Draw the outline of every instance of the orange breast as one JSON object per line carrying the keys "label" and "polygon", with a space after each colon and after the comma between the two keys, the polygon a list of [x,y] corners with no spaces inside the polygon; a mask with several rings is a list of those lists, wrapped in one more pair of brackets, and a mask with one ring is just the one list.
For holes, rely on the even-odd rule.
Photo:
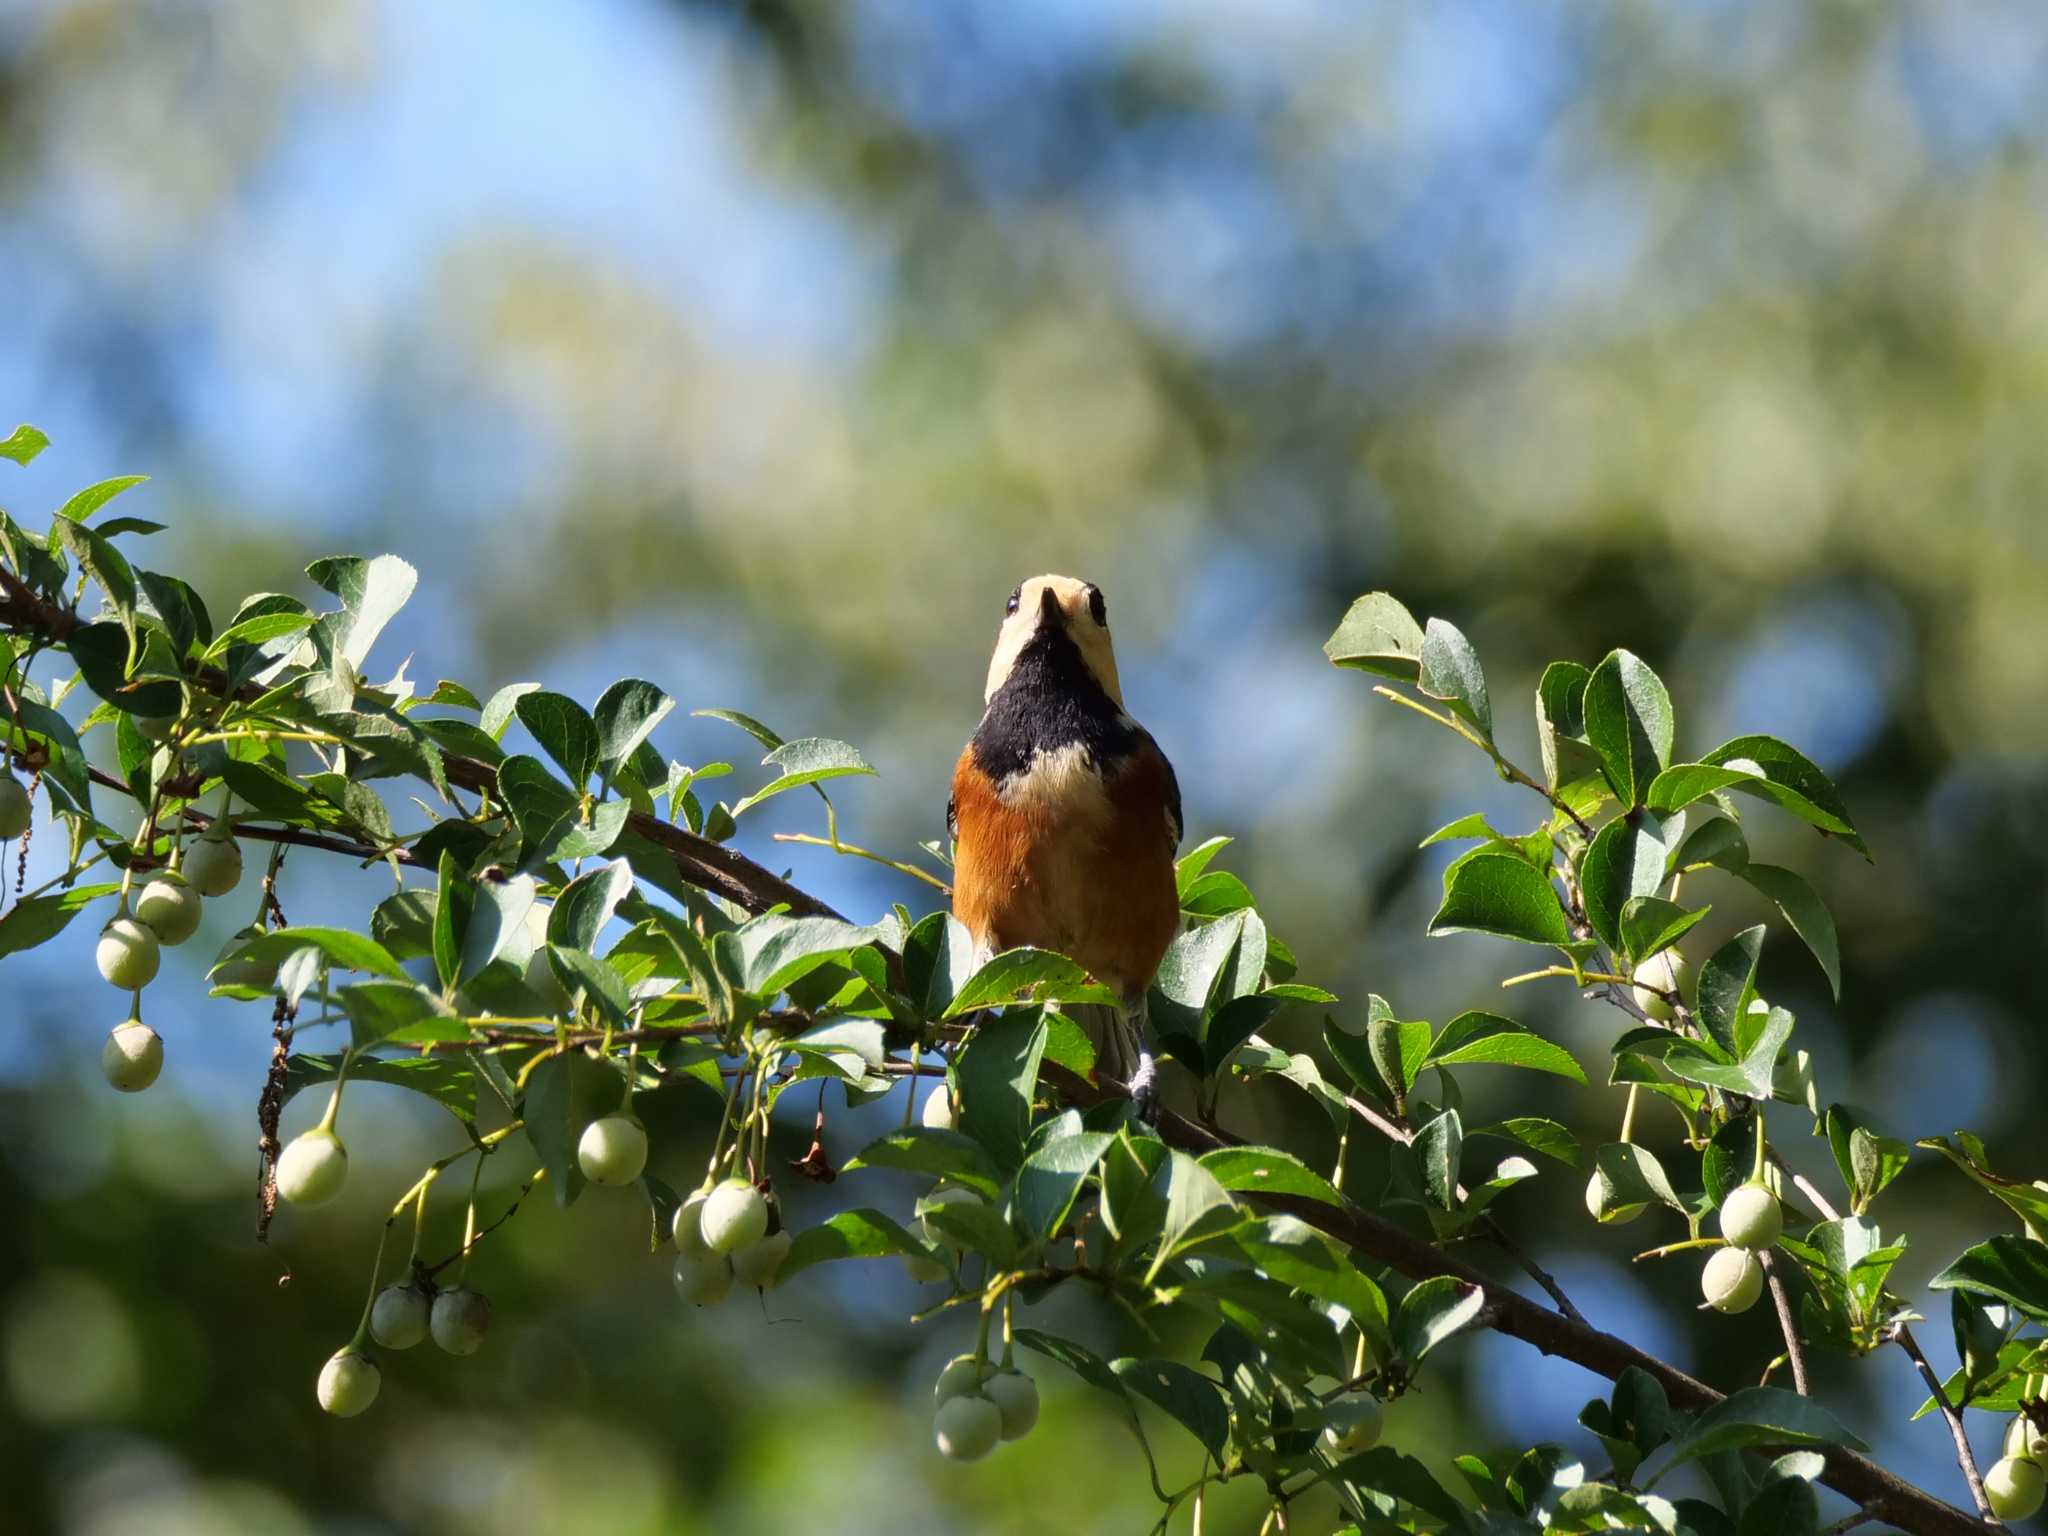
{"label": "orange breast", "polygon": [[1078,961],[1097,981],[1127,996],[1143,991],[1180,926],[1164,765],[1153,748],[1135,753],[1105,779],[1092,769],[1040,770],[1011,780],[1011,793],[1002,796],[975,763],[971,748],[960,756],[953,780],[956,830],[953,912],[979,943],[994,951],[1028,945],[1056,950]]}

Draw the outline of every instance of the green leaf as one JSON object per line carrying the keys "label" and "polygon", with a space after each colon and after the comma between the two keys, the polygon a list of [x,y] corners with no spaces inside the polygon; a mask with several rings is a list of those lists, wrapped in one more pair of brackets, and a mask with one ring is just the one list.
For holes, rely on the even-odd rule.
{"label": "green leaf", "polygon": [[1525,942],[1565,946],[1572,940],[1556,891],[1547,876],[1518,857],[1481,851],[1455,863],[1446,871],[1443,901],[1427,928],[1431,936],[1460,932],[1477,932]]}
{"label": "green leaf", "polygon": [[128,675],[131,650],[130,630],[122,624],[102,621],[83,625],[72,631],[64,644],[78,665],[88,689],[119,711],[146,716],[175,715],[183,705],[179,684],[165,679]]}
{"label": "green leaf", "polygon": [[233,960],[259,966],[277,966],[300,948],[317,948],[332,966],[369,973],[400,981],[410,980],[389,952],[368,937],[343,929],[311,926],[279,929],[252,939],[234,953]]}
{"label": "green leaf", "polygon": [[598,762],[599,750],[597,726],[581,705],[567,696],[544,690],[535,690],[519,696],[514,707],[518,718],[566,777],[572,790],[582,792]]}
{"label": "green leaf", "polygon": [[1569,1129],[1556,1121],[1541,1117],[1513,1117],[1496,1124],[1472,1128],[1467,1137],[1492,1137],[1513,1141],[1534,1151],[1574,1167],[1581,1166],[1582,1154],[1576,1138]]}
{"label": "green leaf", "polygon": [[1621,908],[1619,927],[1620,947],[1632,969],[1671,946],[1709,913],[1710,905],[1687,910],[1675,903],[1653,895],[1631,897]]}
{"label": "green leaf", "polygon": [[318,616],[302,609],[297,611],[262,612],[246,618],[239,617],[217,636],[204,652],[203,660],[216,661],[236,645],[259,646],[276,639],[309,628]]}
{"label": "green leaf", "polygon": [[1769,800],[1827,834],[1838,836],[1868,859],[1870,855],[1832,781],[1818,767],[1789,745],[1765,734],[1737,737],[1705,755],[1700,763],[1673,768],[1671,782],[1657,791],[1658,809],[1674,809],[1722,789],[1735,790]]}
{"label": "green leaf", "polygon": [[1475,726],[1486,740],[1492,740],[1492,717],[1483,672],[1474,650],[1461,631],[1443,619],[1431,618],[1426,627],[1419,663],[1418,684],[1422,692],[1450,704],[1453,711]]}
{"label": "green leaf", "polygon": [[1164,1180],[1165,1216],[1158,1248],[1145,1277],[1149,1285],[1165,1263],[1182,1249],[1213,1234],[1237,1215],[1229,1193],[1195,1158],[1178,1151],[1170,1151],[1168,1160],[1155,1177],[1155,1187]]}
{"label": "green leaf", "polygon": [[136,616],[137,584],[131,567],[125,558],[106,537],[81,523],[60,516],[52,523],[52,536],[73,554],[82,570],[100,587],[109,608],[118,620],[127,639],[131,659],[137,643]]}
{"label": "green leaf", "polygon": [[1018,948],[996,955],[958,987],[941,1016],[953,1019],[980,1010],[1023,1002],[1091,1003],[1117,1005],[1116,995],[1088,980],[1086,972],[1075,962],[1046,949]]}
{"label": "green leaf", "polygon": [[1927,1284],[1934,1289],[1963,1289],[2006,1302],[2036,1323],[2048,1323],[2048,1246],[2029,1237],[2000,1234],[1967,1250]]}
{"label": "green leaf", "polygon": [[1646,1204],[1655,1200],[1683,1213],[1688,1208],[1674,1189],[1656,1157],[1646,1149],[1631,1143],[1614,1143],[1600,1146],[1595,1152],[1595,1166],[1614,1190],[1621,1204]]}
{"label": "green leaf", "polygon": [[580,1195],[585,1182],[577,1155],[577,1143],[590,1121],[617,1108],[622,1087],[621,1079],[611,1068],[577,1052],[542,1060],[527,1082],[522,1108],[526,1134],[542,1163],[558,1206],[567,1207]]}
{"label": "green leaf", "polygon": [[[1420,1461],[1389,1446],[1375,1446],[1341,1461],[1329,1474],[1332,1480],[1357,1488],[1396,1498],[1457,1529],[1509,1531],[1506,1524],[1490,1526],[1478,1520],[1443,1488]],[[1415,1527],[1412,1519],[1396,1523],[1389,1519],[1374,1529],[1407,1530]]]}
{"label": "green leaf", "polygon": [[5,440],[0,442],[0,457],[5,457],[25,466],[49,446],[49,439],[42,431],[30,425],[22,424],[17,426]]}
{"label": "green leaf", "polygon": [[506,685],[496,691],[484,705],[480,713],[479,724],[481,729],[495,740],[499,740],[512,719],[516,717],[516,707],[519,699],[540,689],[540,684],[532,682],[520,682]]}
{"label": "green leaf", "polygon": [[1051,1238],[1069,1215],[1083,1183],[1115,1140],[1111,1133],[1083,1131],[1053,1139],[1035,1147],[1025,1158],[1016,1177],[1015,1206],[1018,1221],[1040,1243]]}
{"label": "green leaf", "polygon": [[1413,1149],[1421,1170],[1424,1188],[1429,1197],[1441,1210],[1454,1211],[1460,1206],[1459,1178],[1464,1138],[1462,1120],[1456,1110],[1445,1110],[1422,1126],[1415,1136]]}
{"label": "green leaf", "polygon": [[1740,876],[1778,906],[1794,930],[1815,956],[1828,980],[1832,995],[1839,1000],[1841,983],[1839,947],[1833,918],[1824,903],[1806,879],[1789,869],[1765,863],[1746,863]]}
{"label": "green leaf", "polygon": [[144,475],[128,475],[108,479],[75,493],[58,511],[57,516],[82,523],[88,520],[107,503],[125,491],[146,482],[149,477]]}
{"label": "green leaf", "polygon": [[1110,1368],[1126,1387],[1150,1400],[1195,1436],[1220,1464],[1227,1454],[1230,1425],[1228,1406],[1220,1388],[1213,1380],[1179,1363],[1161,1358],[1125,1358],[1112,1361]]}
{"label": "green leaf", "polygon": [[[348,1064],[349,1083],[376,1082],[392,1084],[431,1098],[469,1125],[476,1119],[476,1075],[474,1069],[459,1057],[436,1055],[403,1057],[392,1059],[358,1056]],[[294,1053],[288,1061],[283,1097],[287,1100],[305,1088],[334,1080],[343,1057]]]}
{"label": "green leaf", "polygon": [[608,801],[590,807],[587,821],[579,798],[559,782],[537,758],[514,754],[498,766],[499,791],[519,827],[522,839],[520,865],[527,868],[606,853],[623,828],[631,807],[623,800]]}
{"label": "green leaf", "polygon": [[595,712],[599,763],[607,774],[614,773],[627,762],[660,722],[674,709],[676,700],[656,685],[639,679],[622,679],[612,684],[599,699]]}
{"label": "green leaf", "polygon": [[1345,1204],[1344,1198],[1329,1182],[1298,1159],[1274,1148],[1254,1146],[1225,1147],[1202,1155],[1199,1161],[1226,1191],[1307,1197],[1336,1207]]}
{"label": "green leaf", "polygon": [[474,902],[464,930],[455,981],[458,986],[466,984],[506,951],[508,946],[525,942],[527,916],[535,901],[535,882],[531,876],[522,875],[498,880],[482,879],[474,885]]}
{"label": "green leaf", "polygon": [[1587,740],[1600,757],[1610,783],[1627,808],[1642,805],[1653,780],[1670,759],[1674,721],[1667,691],[1654,671],[1627,650],[1615,650],[1596,667],[1586,685],[1584,707]]}
{"label": "green leaf", "polygon": [[1617,818],[1600,829],[1584,856],[1580,878],[1586,918],[1603,943],[1618,951],[1626,950],[1620,925],[1623,909],[1631,899],[1656,895],[1663,881],[1667,851],[1659,826],[1649,818]]}
{"label": "green leaf", "polygon": [[1030,1126],[1030,1112],[1048,1029],[1042,1010],[1019,1010],[989,1019],[978,1026],[955,1062],[955,1079],[959,1092],[958,1109],[960,1129],[980,1144],[1005,1172],[1020,1165]]}
{"label": "green leaf", "polygon": [[628,859],[619,858],[596,870],[588,871],[567,885],[549,913],[546,937],[551,942],[594,952],[599,935],[634,887],[635,873]]}
{"label": "green leaf", "polygon": [[1385,592],[1375,592],[1356,599],[1324,646],[1326,655],[1334,665],[1352,667],[1407,682],[1415,682],[1419,675],[1425,635],[1407,608]]}
{"label": "green leaf", "polygon": [[1157,1469],[1152,1463],[1152,1454],[1134,1405],[1122,1380],[1105,1360],[1077,1343],[1029,1328],[1017,1328],[1013,1334],[1014,1341],[1062,1364],[1089,1384],[1107,1393],[1119,1405],[1151,1468],[1153,1480],[1157,1486]]}
{"label": "green leaf", "polygon": [[1518,1066],[1563,1076],[1585,1085],[1586,1075],[1568,1051],[1514,1021],[1492,1013],[1474,1010],[1463,1013],[1446,1025],[1427,1052],[1423,1065],[1441,1067],[1470,1063]]}
{"label": "green leaf", "polygon": [[73,725],[55,710],[30,698],[17,696],[15,719],[0,718],[0,737],[19,750],[40,744],[46,751],[45,784],[58,792],[65,807],[91,816],[90,777],[84,752]]}
{"label": "green leaf", "polygon": [[1739,1044],[1740,1021],[1755,998],[1754,982],[1766,931],[1760,924],[1732,936],[1700,969],[1697,984],[1698,1017],[1712,1039],[1732,1055],[1742,1054]]}
{"label": "green leaf", "polygon": [[1291,1216],[1276,1216],[1244,1223],[1232,1234],[1232,1241],[1248,1261],[1275,1280],[1344,1311],[1357,1322],[1383,1357],[1390,1351],[1388,1303],[1381,1288],[1352,1262],[1345,1250],[1316,1229]]}
{"label": "green leaf", "polygon": [[[1982,1142],[1969,1132],[1957,1131],[1953,1142],[1944,1136],[1917,1141],[1919,1147],[1940,1152],[1977,1183],[2022,1218],[2031,1237],[2048,1243],[2048,1192],[2024,1180],[2004,1178],[1990,1169]],[[1832,1143],[1836,1141],[1838,1120],[1843,1124],[1836,1153],[1846,1181],[1856,1187],[1856,1175],[1851,1171],[1849,1155],[1852,1122],[1840,1105],[1829,1111],[1828,1129]]]}
{"label": "green leaf", "polygon": [[1476,1323],[1484,1307],[1485,1295],[1482,1287],[1450,1276],[1439,1276],[1420,1282],[1403,1295],[1393,1323],[1393,1337],[1401,1359],[1411,1367],[1418,1364],[1436,1346]]}
{"label": "green leaf", "polygon": [[1677,874],[1704,867],[1717,867],[1739,875],[1748,862],[1749,853],[1746,839],[1738,823],[1722,818],[1704,821],[1690,833],[1670,857],[1668,873]]}
{"label": "green leaf", "polygon": [[315,561],[306,571],[317,584],[343,601],[343,613],[329,627],[335,650],[359,671],[379,634],[410,597],[417,583],[417,571],[405,561],[388,553],[369,560],[351,557]]}
{"label": "green leaf", "polygon": [[1577,662],[1561,661],[1547,665],[1537,688],[1536,714],[1546,785],[1552,790],[1595,766],[1598,760],[1585,739],[1584,696],[1592,671]]}
{"label": "green leaf", "polygon": [[0,918],[0,956],[34,948],[57,936],[84,906],[119,891],[119,884],[102,883],[82,886],[17,901]]}
{"label": "green leaf", "polygon": [[864,1167],[881,1167],[913,1172],[963,1185],[993,1199],[1001,1189],[1001,1175],[994,1161],[978,1142],[961,1132],[909,1125],[877,1137],[844,1165],[848,1171]]}
{"label": "green leaf", "polygon": [[989,1204],[978,1202],[944,1203],[925,1201],[919,1204],[919,1217],[965,1251],[984,1257],[996,1271],[1014,1269],[1021,1263],[1022,1255],[1017,1235],[1002,1212]]}
{"label": "green leaf", "polygon": [[1800,1476],[1782,1476],[1766,1484],[1743,1510],[1738,1528],[1739,1536],[1813,1536],[1819,1525],[1819,1501],[1810,1481]]}
{"label": "green leaf", "polygon": [[563,988],[574,997],[580,989],[587,1001],[597,1004],[615,1027],[627,1025],[632,1005],[625,981],[616,968],[585,950],[550,942],[547,947],[550,965]]}
{"label": "green leaf", "polygon": [[1177,888],[1183,898],[1202,876],[1213,859],[1234,840],[1227,836],[1214,836],[1194,847],[1176,861]]}
{"label": "green leaf", "polygon": [[447,1011],[430,992],[410,982],[374,981],[339,988],[338,997],[351,1021],[351,1044],[357,1050],[381,1043],[416,1044],[465,1038],[468,1033],[462,1021]]}
{"label": "green leaf", "polygon": [[783,737],[753,717],[731,710],[708,708],[691,711],[692,717],[716,719],[735,726],[753,737],[761,745],[771,751],[783,746]]}
{"label": "green leaf", "polygon": [[460,971],[464,939],[477,902],[475,883],[461,876],[451,852],[443,850],[438,857],[436,901],[432,934],[432,954],[436,975],[444,991],[453,989]]}
{"label": "green leaf", "polygon": [[1843,1446],[1856,1451],[1866,1447],[1831,1414],[1812,1400],[1785,1389],[1761,1386],[1742,1389],[1702,1414],[1676,1439],[1667,1469],[1717,1453],[1757,1446]]}
{"label": "green leaf", "polygon": [[931,1249],[884,1213],[870,1209],[858,1208],[840,1212],[798,1233],[777,1274],[784,1281],[797,1272],[815,1264],[853,1258],[883,1257],[899,1254],[930,1258]]}
{"label": "green leaf", "polygon": [[878,931],[831,918],[811,916],[795,917],[773,911],[751,919],[733,934],[743,965],[742,980],[746,990],[760,997],[773,997],[818,968],[877,941]]}
{"label": "green leaf", "polygon": [[803,738],[778,745],[762,760],[782,770],[780,776],[733,806],[731,814],[736,818],[755,805],[785,791],[848,775],[874,776],[876,771],[854,747],[842,741],[824,738]]}
{"label": "green leaf", "polygon": [[146,570],[137,570],[135,574],[148,608],[154,612],[169,634],[172,653],[181,660],[193,649],[211,637],[210,617],[199,595],[183,580]]}

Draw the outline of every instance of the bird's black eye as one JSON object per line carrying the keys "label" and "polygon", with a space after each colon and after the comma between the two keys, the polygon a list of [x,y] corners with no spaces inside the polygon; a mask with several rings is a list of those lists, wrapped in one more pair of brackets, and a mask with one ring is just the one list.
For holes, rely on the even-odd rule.
{"label": "bird's black eye", "polygon": [[1013,615],[1017,613],[1020,604],[1022,588],[1020,584],[1010,595],[1007,601],[1005,610],[1006,616]]}
{"label": "bird's black eye", "polygon": [[1089,589],[1089,612],[1095,623],[1100,627],[1106,627],[1107,623],[1105,598],[1099,587],[1091,585]]}

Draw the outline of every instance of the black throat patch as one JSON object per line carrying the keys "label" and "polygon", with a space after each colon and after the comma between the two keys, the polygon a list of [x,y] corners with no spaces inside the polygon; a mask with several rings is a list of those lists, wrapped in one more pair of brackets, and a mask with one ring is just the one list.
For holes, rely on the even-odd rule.
{"label": "black throat patch", "polygon": [[1078,648],[1061,625],[1044,623],[1019,653],[1003,685],[992,698],[971,743],[976,764],[996,783],[1029,767],[1035,754],[1080,744],[1099,770],[1105,770],[1135,751],[1144,734],[1107,695],[1087,669]]}

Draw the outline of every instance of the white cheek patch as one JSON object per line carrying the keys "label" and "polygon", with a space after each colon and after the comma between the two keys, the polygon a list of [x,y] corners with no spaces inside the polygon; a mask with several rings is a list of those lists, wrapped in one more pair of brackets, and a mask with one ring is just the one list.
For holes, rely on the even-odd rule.
{"label": "white cheek patch", "polygon": [[1068,817],[1106,817],[1110,809],[1103,782],[1086,747],[1076,742],[1058,748],[1037,750],[1026,769],[1006,776],[997,787],[998,797],[1006,807],[1016,811]]}

